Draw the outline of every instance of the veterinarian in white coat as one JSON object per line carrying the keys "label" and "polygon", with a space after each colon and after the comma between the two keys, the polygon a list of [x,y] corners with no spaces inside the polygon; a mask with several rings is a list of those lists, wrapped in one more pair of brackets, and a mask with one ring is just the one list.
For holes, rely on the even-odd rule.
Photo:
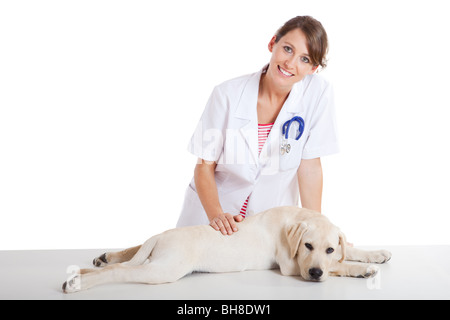
{"label": "veterinarian in white coat", "polygon": [[[269,50],[272,54],[271,62],[258,72],[227,81],[215,87],[189,145],[189,151],[199,158],[193,178],[187,189],[178,227],[192,225],[209,224],[216,230],[229,235],[238,230],[238,224],[243,218],[273,207],[298,204],[299,194],[303,207],[321,211],[322,173],[320,157],[338,152],[333,94],[330,84],[315,72],[319,66],[326,67],[327,35],[320,22],[310,17],[296,17],[285,24],[270,41]],[[293,121],[287,135],[282,133],[284,124],[295,117],[301,117],[304,121],[304,129],[300,139],[296,140],[300,132],[300,123]],[[269,127],[270,134],[261,133],[262,124]]]}

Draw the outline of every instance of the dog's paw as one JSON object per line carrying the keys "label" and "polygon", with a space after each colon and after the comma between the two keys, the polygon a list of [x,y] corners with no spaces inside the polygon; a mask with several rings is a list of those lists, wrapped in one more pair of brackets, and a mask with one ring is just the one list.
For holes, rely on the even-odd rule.
{"label": "dog's paw", "polygon": [[386,250],[381,250],[377,251],[372,251],[368,262],[373,263],[381,264],[385,263],[391,259],[392,255],[392,253]]}
{"label": "dog's paw", "polygon": [[74,275],[70,277],[67,281],[63,283],[62,287],[62,291],[65,293],[72,293],[76,292],[81,291],[81,275],[79,274],[74,274]]}
{"label": "dog's paw", "polygon": [[94,259],[93,261],[93,265],[97,267],[104,267],[108,265],[107,254],[108,253],[105,253],[100,256]]}
{"label": "dog's paw", "polygon": [[357,277],[360,278],[370,278],[374,276],[379,272],[380,268],[377,266],[373,265],[369,265],[362,274]]}

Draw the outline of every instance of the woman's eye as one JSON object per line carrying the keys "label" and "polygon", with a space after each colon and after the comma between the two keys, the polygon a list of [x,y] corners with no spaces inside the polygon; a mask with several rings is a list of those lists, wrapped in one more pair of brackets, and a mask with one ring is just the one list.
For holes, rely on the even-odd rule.
{"label": "woman's eye", "polygon": [[292,53],[292,48],[291,48],[288,46],[284,46],[284,50],[288,53],[290,53],[288,54]]}
{"label": "woman's eye", "polygon": [[310,250],[312,251],[313,250],[313,246],[309,243],[305,243],[305,247]]}
{"label": "woman's eye", "polygon": [[301,61],[305,63],[310,63],[310,62],[309,58],[305,57],[301,57]]}
{"label": "woman's eye", "polygon": [[328,248],[326,251],[327,254],[330,254],[334,252],[334,249],[332,248]]}

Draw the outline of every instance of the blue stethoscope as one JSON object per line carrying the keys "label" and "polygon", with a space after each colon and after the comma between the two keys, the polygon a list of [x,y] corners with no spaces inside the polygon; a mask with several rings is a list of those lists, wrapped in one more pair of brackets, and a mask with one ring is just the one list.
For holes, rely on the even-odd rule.
{"label": "blue stethoscope", "polygon": [[298,133],[295,139],[297,141],[300,139],[303,134],[305,126],[305,122],[304,122],[303,118],[299,117],[300,116],[296,116],[291,119],[287,121],[283,124],[282,130],[282,134],[283,140],[281,144],[281,148],[280,151],[282,155],[283,155],[290,152],[291,150],[291,146],[288,142],[290,128],[293,123],[296,122],[299,124]]}

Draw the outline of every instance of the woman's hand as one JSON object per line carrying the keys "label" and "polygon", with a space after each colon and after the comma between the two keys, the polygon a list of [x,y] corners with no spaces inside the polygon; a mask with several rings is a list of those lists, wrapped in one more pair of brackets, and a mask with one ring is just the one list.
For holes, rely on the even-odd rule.
{"label": "woman's hand", "polygon": [[240,215],[236,215],[234,216],[228,213],[223,213],[210,220],[210,226],[216,230],[216,231],[220,231],[223,235],[232,235],[233,233],[238,231],[238,230],[236,222],[241,222],[245,219]]}

